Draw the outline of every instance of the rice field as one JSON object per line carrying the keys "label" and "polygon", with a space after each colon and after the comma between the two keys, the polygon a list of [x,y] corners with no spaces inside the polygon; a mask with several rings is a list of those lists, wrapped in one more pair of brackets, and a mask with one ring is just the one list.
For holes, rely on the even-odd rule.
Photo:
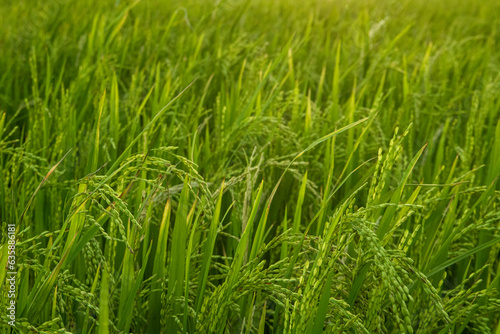
{"label": "rice field", "polygon": [[0,270],[0,333],[245,333],[500,333],[500,2],[491,0],[310,0],[188,0],[184,1],[134,0],[3,0],[0,5]]}

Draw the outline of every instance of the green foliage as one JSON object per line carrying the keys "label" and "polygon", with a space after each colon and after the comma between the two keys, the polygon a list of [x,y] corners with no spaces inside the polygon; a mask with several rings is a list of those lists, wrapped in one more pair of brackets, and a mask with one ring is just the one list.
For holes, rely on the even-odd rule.
{"label": "green foliage", "polygon": [[0,76],[0,308],[7,308],[7,224],[16,224],[17,308],[16,328],[9,327],[5,311],[0,312],[0,333],[388,333],[500,333],[500,73],[499,2],[464,0],[353,1],[243,0],[199,1],[122,0],[107,1],[2,1]]}

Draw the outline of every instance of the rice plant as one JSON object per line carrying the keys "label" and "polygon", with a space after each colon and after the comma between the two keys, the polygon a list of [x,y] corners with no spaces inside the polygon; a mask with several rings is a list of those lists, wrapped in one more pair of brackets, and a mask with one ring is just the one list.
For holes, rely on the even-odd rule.
{"label": "rice plant", "polygon": [[7,0],[0,3],[0,223],[0,333],[8,333],[424,333],[500,333],[500,52],[500,2],[464,0],[311,0],[219,0],[201,1],[119,0],[113,1]]}

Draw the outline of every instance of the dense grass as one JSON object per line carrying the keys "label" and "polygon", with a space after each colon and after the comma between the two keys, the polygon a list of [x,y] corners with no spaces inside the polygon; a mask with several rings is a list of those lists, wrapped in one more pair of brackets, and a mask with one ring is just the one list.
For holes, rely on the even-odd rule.
{"label": "dense grass", "polygon": [[[0,28],[0,219],[3,228],[0,243],[1,333],[208,333],[500,333],[500,187],[497,182],[500,172],[500,2],[467,0],[237,1],[133,1],[3,0]],[[7,223],[17,227],[17,327],[8,326],[6,295]]]}

